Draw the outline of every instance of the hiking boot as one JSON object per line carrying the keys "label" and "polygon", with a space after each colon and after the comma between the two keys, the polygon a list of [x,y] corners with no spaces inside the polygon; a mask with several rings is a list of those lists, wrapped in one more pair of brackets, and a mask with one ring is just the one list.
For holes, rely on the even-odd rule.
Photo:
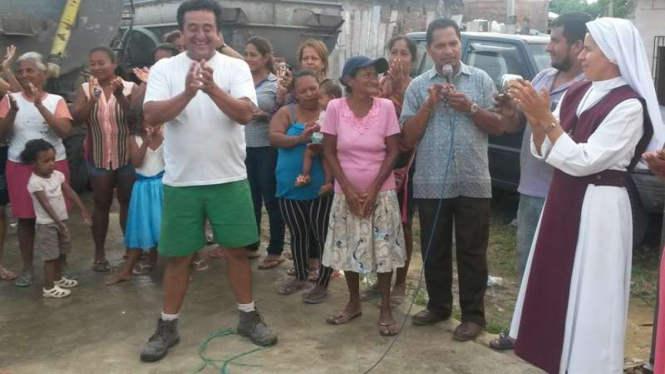
{"label": "hiking boot", "polygon": [[159,361],[167,355],[169,348],[178,344],[180,339],[177,329],[177,320],[168,321],[164,321],[160,318],[158,321],[156,332],[150,338],[147,344],[142,349],[140,357],[143,362],[152,362]]}
{"label": "hiking boot", "polygon": [[237,333],[242,336],[248,337],[255,344],[261,346],[270,346],[276,344],[278,339],[277,334],[271,331],[268,327],[262,315],[260,315],[257,311],[247,312],[239,311],[239,324],[237,329]]}

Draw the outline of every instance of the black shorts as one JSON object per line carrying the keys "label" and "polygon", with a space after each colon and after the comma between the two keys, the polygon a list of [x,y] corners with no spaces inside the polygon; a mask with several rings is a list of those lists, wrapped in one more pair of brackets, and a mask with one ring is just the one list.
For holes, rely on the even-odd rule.
{"label": "black shorts", "polygon": [[0,206],[5,206],[9,204],[9,200],[6,177],[5,174],[6,165],[8,157],[8,146],[0,146]]}

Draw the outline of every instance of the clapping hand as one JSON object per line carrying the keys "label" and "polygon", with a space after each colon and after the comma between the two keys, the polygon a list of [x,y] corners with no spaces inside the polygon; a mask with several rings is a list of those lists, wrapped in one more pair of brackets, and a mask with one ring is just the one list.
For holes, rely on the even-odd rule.
{"label": "clapping hand", "polygon": [[201,91],[209,95],[212,93],[217,86],[216,82],[214,80],[214,71],[211,67],[207,65],[205,60],[202,60],[200,64],[200,75],[199,79],[201,83]]}
{"label": "clapping hand", "polygon": [[38,89],[30,82],[29,82],[26,88],[26,94],[33,99],[33,104],[37,107],[41,106],[42,104],[42,98]]}
{"label": "clapping hand", "polygon": [[113,94],[117,97],[121,95],[123,95],[124,85],[122,78],[118,77],[116,77],[111,81],[111,85],[113,90]]}
{"label": "clapping hand", "polygon": [[12,111],[15,113],[19,111],[19,108],[15,99],[12,94],[7,94],[8,102],[9,100],[10,111]]}
{"label": "clapping hand", "polygon": [[407,81],[409,76],[407,71],[405,70],[401,59],[397,58],[398,59],[393,59],[390,63],[389,71],[386,73],[389,78],[389,89],[391,90],[391,94],[394,93],[398,93],[403,91],[405,87],[404,86]]}
{"label": "clapping hand", "polygon": [[2,67],[3,71],[10,71],[13,63],[14,57],[15,59],[17,49],[15,45],[11,45],[6,49],[6,53],[2,62]]}
{"label": "clapping hand", "polygon": [[202,86],[200,70],[200,65],[196,62],[192,62],[186,78],[186,83],[185,92],[189,98],[193,98],[198,92]]}
{"label": "clapping hand", "polygon": [[149,75],[150,73],[150,69],[146,67],[142,67],[144,68],[135,68],[134,67],[133,72],[136,76],[141,82],[146,83],[148,82]]}

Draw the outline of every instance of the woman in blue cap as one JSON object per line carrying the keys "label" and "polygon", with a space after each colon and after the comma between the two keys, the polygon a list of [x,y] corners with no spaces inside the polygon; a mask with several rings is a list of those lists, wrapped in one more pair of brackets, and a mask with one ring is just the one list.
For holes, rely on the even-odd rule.
{"label": "woman in blue cap", "polygon": [[382,58],[374,60],[358,55],[348,60],[344,67],[340,81],[346,87],[347,97],[333,100],[329,103],[323,126],[325,156],[331,166],[335,179],[335,194],[331,211],[329,228],[323,256],[323,266],[344,271],[351,299],[345,308],[326,320],[332,325],[342,325],[361,315],[359,284],[359,275],[377,271],[382,302],[380,314],[379,331],[383,336],[393,336],[399,332],[399,327],[392,315],[390,305],[390,286],[393,270],[404,266],[406,256],[397,195],[393,171],[399,152],[399,124],[393,103],[387,99],[376,97],[379,93],[379,82],[378,75],[388,70],[388,62]]}

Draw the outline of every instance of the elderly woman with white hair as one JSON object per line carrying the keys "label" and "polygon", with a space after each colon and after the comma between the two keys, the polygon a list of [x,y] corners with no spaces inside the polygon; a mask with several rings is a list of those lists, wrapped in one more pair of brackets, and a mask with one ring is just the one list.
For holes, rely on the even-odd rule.
{"label": "elderly woman with white hair", "polygon": [[632,219],[630,202],[626,188],[632,168],[636,166],[643,151],[662,148],[665,133],[642,40],[637,30],[629,20],[603,18],[587,23],[588,32],[580,58],[587,81],[575,84],[566,93],[554,113],[550,112],[548,91],[536,92],[529,82],[513,82],[510,92],[529,120],[533,131],[531,149],[535,157],[543,159],[555,168],[554,176],[538,228],[511,325],[510,337],[515,339],[515,351],[518,356],[552,374],[623,374],[624,343],[630,287],[632,252]]}
{"label": "elderly woman with white hair", "polygon": [[34,278],[33,263],[33,250],[35,235],[35,213],[30,195],[27,189],[28,182],[32,171],[32,166],[20,163],[20,154],[28,141],[35,139],[44,139],[53,145],[56,151],[56,159],[55,168],[69,178],[69,168],[62,139],[70,132],[72,119],[64,99],[60,96],[46,93],[43,87],[48,75],[46,62],[40,54],[31,52],[19,57],[16,64],[16,75],[23,91],[18,93],[9,93],[0,102],[0,140],[9,139],[8,160],[6,164],[6,176],[13,217],[18,218],[18,233],[19,245],[24,264],[23,273],[15,280],[15,285],[21,287],[31,286]]}

